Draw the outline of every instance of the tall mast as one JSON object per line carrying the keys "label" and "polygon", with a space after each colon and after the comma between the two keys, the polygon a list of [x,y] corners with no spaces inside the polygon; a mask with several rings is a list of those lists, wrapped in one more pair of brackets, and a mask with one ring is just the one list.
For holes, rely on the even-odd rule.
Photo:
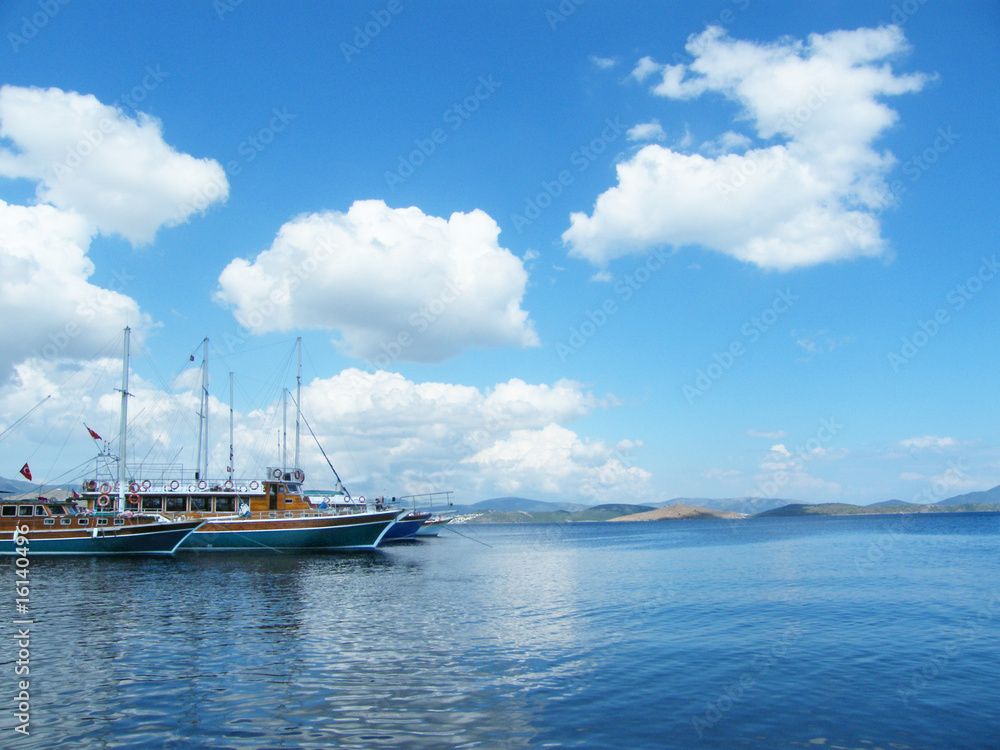
{"label": "tall mast", "polygon": [[282,449],[281,453],[282,469],[283,474],[287,468],[287,401],[288,391],[286,387],[283,391],[283,416],[282,439]]}
{"label": "tall mast", "polygon": [[207,336],[204,340],[203,366],[202,377],[202,388],[203,408],[205,432],[204,455],[204,471],[203,478],[207,480],[208,476],[209,440],[208,420],[209,414],[209,395],[208,386],[209,382],[208,373],[208,340]]}
{"label": "tall mast", "polygon": [[301,374],[302,368],[301,345],[302,337],[297,337],[297,352],[298,356],[297,371],[297,391],[295,399],[296,405],[295,438],[294,466],[295,470],[300,468],[300,457],[299,453],[300,441],[301,392]]}
{"label": "tall mast", "polygon": [[229,372],[229,404],[230,408],[229,451],[229,463],[227,469],[229,479],[233,481],[234,467],[234,421],[233,398],[233,373]]}
{"label": "tall mast", "polygon": [[[207,368],[208,346],[208,338],[203,339],[203,355],[201,388],[199,396],[199,433],[198,450],[196,456],[196,478],[206,479],[208,470],[208,372]],[[204,473],[201,473],[204,454]]]}
{"label": "tall mast", "polygon": [[124,330],[123,359],[123,371],[121,392],[122,396],[120,416],[119,449],[120,454],[118,466],[118,486],[117,509],[120,512],[124,511],[127,480],[126,458],[127,452],[127,426],[128,420],[127,411],[129,360],[130,328],[126,326]]}

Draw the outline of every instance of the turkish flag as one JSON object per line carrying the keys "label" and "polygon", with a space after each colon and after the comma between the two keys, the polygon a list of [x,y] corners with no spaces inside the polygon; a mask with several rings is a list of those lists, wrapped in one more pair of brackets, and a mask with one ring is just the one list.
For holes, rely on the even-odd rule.
{"label": "turkish flag", "polygon": [[96,440],[101,440],[102,438],[94,431],[90,428],[85,425],[91,437]]}
{"label": "turkish flag", "polygon": [[32,477],[30,469],[26,462],[22,468],[21,468],[20,472],[27,480],[31,481]]}

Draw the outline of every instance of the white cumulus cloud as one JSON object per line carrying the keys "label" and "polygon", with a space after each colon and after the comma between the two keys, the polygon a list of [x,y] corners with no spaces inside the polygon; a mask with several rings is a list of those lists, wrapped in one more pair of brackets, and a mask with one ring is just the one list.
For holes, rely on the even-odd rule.
{"label": "white cumulus cloud", "polygon": [[216,301],[232,307],[237,320],[255,333],[296,328],[320,328],[340,331],[342,345],[349,354],[385,367],[397,360],[424,362],[442,361],[470,347],[537,346],[540,342],[521,303],[529,279],[522,260],[498,244],[499,226],[483,210],[453,214],[447,219],[427,215],[415,207],[394,209],[379,200],[356,201],[346,213],[331,211],[300,216],[282,226],[270,248],[251,260],[237,258],[220,275]]}
{"label": "white cumulus cloud", "polygon": [[229,188],[223,168],[215,161],[177,152],[164,141],[160,122],[142,113],[133,119],[115,107],[103,104],[95,97],[56,89],[29,88],[6,85],[0,89],[0,175],[37,181],[37,200],[80,215],[104,235],[118,234],[137,245],[151,241],[160,227],[181,224],[213,203],[227,199]]}
{"label": "white cumulus cloud", "polygon": [[895,161],[891,154],[874,149],[874,143],[898,117],[881,99],[922,89],[927,76],[894,74],[888,61],[908,49],[902,31],[895,26],[811,35],[806,42],[788,39],[769,44],[737,41],[715,26],[689,39],[687,50],[694,60],[688,65],[661,65],[645,56],[631,73],[636,81],[654,80],[653,95],[683,100],[709,93],[719,94],[740,106],[740,119],[752,123],[758,142],[728,130],[704,147],[708,155],[683,153],[657,144],[647,145],[617,167],[618,184],[599,196],[591,215],[575,212],[563,237],[571,254],[601,265],[617,257],[658,245],[699,245],[766,268],[783,269],[888,252],[875,212],[884,206],[887,189],[884,177]]}
{"label": "white cumulus cloud", "polygon": [[102,288],[87,281],[96,268],[86,254],[92,238],[90,226],[81,216],[48,206],[17,206],[0,202],[0,321],[0,374],[6,377],[12,364],[31,356],[52,360],[78,357],[89,358],[128,323],[134,326],[145,326],[150,320],[140,312],[138,304],[125,294],[130,278],[125,272],[117,275],[118,290]]}

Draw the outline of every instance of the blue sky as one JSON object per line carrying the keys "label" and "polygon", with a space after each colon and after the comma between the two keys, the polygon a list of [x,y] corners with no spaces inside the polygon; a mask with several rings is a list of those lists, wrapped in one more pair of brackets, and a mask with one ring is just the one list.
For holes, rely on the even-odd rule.
{"label": "blue sky", "polygon": [[[135,329],[133,455],[194,470],[200,341],[210,338],[212,474],[224,473],[228,451],[228,371],[236,372],[236,473],[247,476],[277,460],[281,386],[294,386],[291,350],[303,337],[305,414],[352,490],[396,494],[452,488],[461,502],[508,494],[596,503],[755,495],[865,504],[894,497],[936,499],[1000,484],[995,375],[999,362],[1000,278],[996,187],[1000,10],[987,2],[802,4],[743,0],[696,5],[638,2],[342,3],[117,3],[98,7],[54,1],[6,3],[0,11],[3,87],[0,91],[0,430],[46,400],[0,443],[11,477],[26,459],[42,481],[65,481],[94,452],[82,422],[104,434],[116,432],[115,361],[124,324]],[[303,463],[316,487],[328,484],[329,471],[311,440],[303,438]]]}

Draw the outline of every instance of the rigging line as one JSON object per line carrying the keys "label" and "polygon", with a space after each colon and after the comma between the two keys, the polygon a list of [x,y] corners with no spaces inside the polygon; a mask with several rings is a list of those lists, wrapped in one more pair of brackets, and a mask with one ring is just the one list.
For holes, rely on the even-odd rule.
{"label": "rigging line", "polygon": [[469,540],[483,545],[493,549],[493,546],[467,535],[460,533],[456,529],[452,528],[450,524],[446,524],[444,528],[451,531],[464,538]]}
{"label": "rigging line", "polygon": [[[84,367],[77,367],[60,383],[56,386],[54,390],[38,403],[28,412],[0,434],[0,442],[33,412],[52,396],[57,394],[63,388],[74,378],[87,369]],[[112,338],[102,346],[94,357],[92,361],[101,361],[104,357],[105,351],[110,349],[114,341]]]}
{"label": "rigging line", "polygon": [[54,393],[46,396],[20,418],[13,423],[5,430],[0,435],[0,443],[2,441],[37,409],[41,406],[54,395]]}
{"label": "rigging line", "polygon": [[[348,441],[338,420],[333,420],[342,440],[343,444],[347,451],[356,474],[360,479],[364,486],[365,491],[367,495],[374,495],[369,479],[362,473]],[[318,374],[318,369],[312,359],[308,350],[306,350],[306,357],[314,371]]]}
{"label": "rigging line", "polygon": [[[323,456],[326,460],[338,481],[339,487],[344,489],[346,496],[350,499],[351,495],[344,485],[340,477],[319,441],[304,415],[300,414],[302,420],[313,437]],[[292,398],[293,402],[295,402],[294,396]],[[298,404],[296,403],[296,407],[298,408]]]}

